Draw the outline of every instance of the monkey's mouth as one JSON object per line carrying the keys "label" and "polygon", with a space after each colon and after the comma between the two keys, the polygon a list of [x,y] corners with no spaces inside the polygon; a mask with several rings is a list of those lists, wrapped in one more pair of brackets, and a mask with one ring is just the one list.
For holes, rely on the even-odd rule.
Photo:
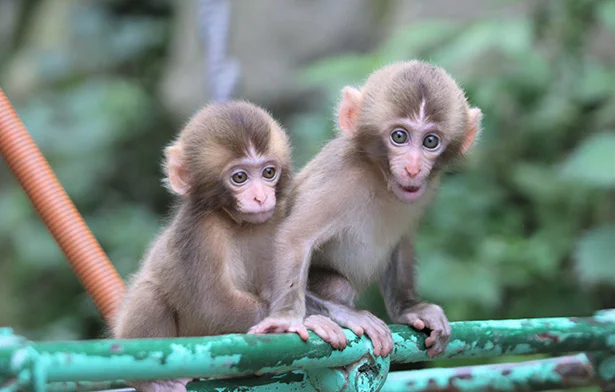
{"label": "monkey's mouth", "polygon": [[424,185],[403,185],[396,181],[393,181],[392,191],[397,197],[400,201],[404,203],[408,203],[416,201],[423,193],[424,189]]}
{"label": "monkey's mouth", "polygon": [[256,212],[244,212],[242,213],[243,217],[243,221],[244,220],[249,223],[253,223],[255,224],[259,223],[263,223],[270,219],[272,216],[274,212],[274,208],[269,209],[271,210]]}
{"label": "monkey's mouth", "polygon": [[414,193],[419,191],[422,187],[420,186],[406,186],[400,185],[400,186],[405,192]]}

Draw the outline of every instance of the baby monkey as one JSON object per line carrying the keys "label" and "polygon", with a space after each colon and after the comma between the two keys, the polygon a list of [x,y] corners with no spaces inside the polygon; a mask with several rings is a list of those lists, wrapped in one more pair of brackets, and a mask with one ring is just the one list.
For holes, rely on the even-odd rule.
{"label": "baby monkey", "polygon": [[[268,304],[263,297],[268,292],[267,263],[273,256],[273,235],[284,213],[284,198],[291,179],[289,142],[286,133],[266,111],[248,102],[232,102],[206,106],[191,119],[173,143],[165,149],[166,184],[179,200],[168,225],[146,253],[143,263],[131,282],[113,328],[115,338],[145,338],[212,335],[231,333],[245,333],[268,314]],[[188,379],[140,382],[132,384],[140,391],[184,391]],[[323,316],[316,315],[306,320],[305,326],[310,329],[341,329],[337,324]],[[346,344],[328,339],[333,345]]]}
{"label": "baby monkey", "polygon": [[338,113],[338,124],[342,134],[329,142],[298,174],[290,196],[294,202],[288,217],[280,224],[275,255],[277,275],[274,285],[270,316],[251,329],[251,333],[295,331],[305,340],[309,337],[302,323],[306,312],[327,315],[359,336],[365,333],[372,341],[375,355],[388,355],[393,347],[391,332],[386,324],[367,311],[357,310],[354,305],[355,298],[373,281],[379,280],[387,310],[393,322],[407,324],[419,330],[427,329],[431,331],[425,341],[430,357],[440,354],[449,340],[451,328],[441,307],[420,301],[415,294],[413,237],[424,211],[434,196],[443,171],[452,160],[463,155],[470,149],[479,130],[482,115],[479,108],[470,108],[462,90],[443,69],[418,60],[389,65],[373,73],[361,89],[344,87]]}

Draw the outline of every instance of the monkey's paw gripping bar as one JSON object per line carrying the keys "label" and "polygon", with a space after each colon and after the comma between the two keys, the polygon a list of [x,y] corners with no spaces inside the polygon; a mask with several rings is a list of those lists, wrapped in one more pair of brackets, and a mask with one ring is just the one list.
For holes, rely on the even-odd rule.
{"label": "monkey's paw gripping bar", "polygon": [[359,338],[348,330],[349,345],[344,351],[336,351],[313,334],[307,343],[294,334],[278,335],[229,335],[193,338],[73,341],[69,342],[31,342],[12,334],[10,329],[0,329],[0,391],[87,391],[125,387],[122,380],[168,379],[193,377],[201,380],[188,384],[188,391],[485,391],[532,391],[600,385],[605,391],[615,387],[615,310],[604,310],[589,318],[554,318],[458,322],[452,323],[453,336],[440,359],[481,358],[515,355],[579,353],[572,355],[522,362],[452,368],[434,368],[413,371],[389,372],[390,363],[407,363],[429,360],[423,342],[425,336],[405,326],[391,325],[395,346],[390,358],[374,357],[369,339],[365,337]]}

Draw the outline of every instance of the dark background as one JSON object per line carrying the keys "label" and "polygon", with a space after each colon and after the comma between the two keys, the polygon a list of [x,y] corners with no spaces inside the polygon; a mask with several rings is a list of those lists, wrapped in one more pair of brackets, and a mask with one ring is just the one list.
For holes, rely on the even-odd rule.
{"label": "dark background", "polygon": [[[560,316],[588,316],[598,309],[615,306],[615,2],[591,0],[515,1],[292,0],[230,1],[229,33],[225,35],[223,14],[199,11],[196,1],[136,1],[0,0],[0,83],[102,245],[124,278],[133,271],[169,209],[170,197],[161,185],[161,151],[193,112],[212,98],[228,96],[250,99],[268,108],[292,134],[296,167],[301,167],[333,133],[333,109],[344,84],[360,84],[371,71],[388,62],[413,58],[428,60],[447,69],[465,88],[472,104],[484,110],[484,131],[469,160],[446,178],[436,202],[431,207],[417,239],[421,296],[443,305],[451,320]],[[100,337],[103,322],[5,164],[0,166],[0,323],[31,339],[72,339]],[[373,290],[362,301],[383,316],[379,297]],[[209,41],[227,50],[226,59],[210,48]],[[203,40],[206,26],[212,27],[212,41]]]}

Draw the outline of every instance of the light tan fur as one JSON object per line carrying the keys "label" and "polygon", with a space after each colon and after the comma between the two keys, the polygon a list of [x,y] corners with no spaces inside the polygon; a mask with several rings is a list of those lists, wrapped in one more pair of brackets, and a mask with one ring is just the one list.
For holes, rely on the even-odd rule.
{"label": "light tan fur", "polygon": [[[354,309],[353,299],[372,282],[380,280],[388,311],[394,322],[408,324],[418,329],[428,328],[433,331],[426,341],[431,356],[441,353],[450,335],[450,327],[440,306],[419,302],[414,291],[414,259],[412,240],[424,211],[434,197],[443,169],[448,162],[466,152],[472,144],[480,125],[480,109],[470,109],[462,91],[445,71],[426,63],[411,61],[390,65],[375,72],[360,90],[349,87],[343,89],[338,119],[340,134],[326,145],[299,173],[291,193],[292,207],[288,217],[281,223],[277,238],[274,262],[278,273],[274,282],[270,316],[250,330],[254,333],[279,332],[284,325],[295,324],[307,314],[317,313],[324,314],[358,334],[366,333],[373,341],[375,355],[386,355],[392,350],[392,340],[387,325],[367,312]],[[390,140],[394,132],[400,129],[408,135],[407,143],[395,144]],[[433,150],[422,146],[428,135],[436,135],[440,142]],[[311,279],[320,279],[314,285]]]}

